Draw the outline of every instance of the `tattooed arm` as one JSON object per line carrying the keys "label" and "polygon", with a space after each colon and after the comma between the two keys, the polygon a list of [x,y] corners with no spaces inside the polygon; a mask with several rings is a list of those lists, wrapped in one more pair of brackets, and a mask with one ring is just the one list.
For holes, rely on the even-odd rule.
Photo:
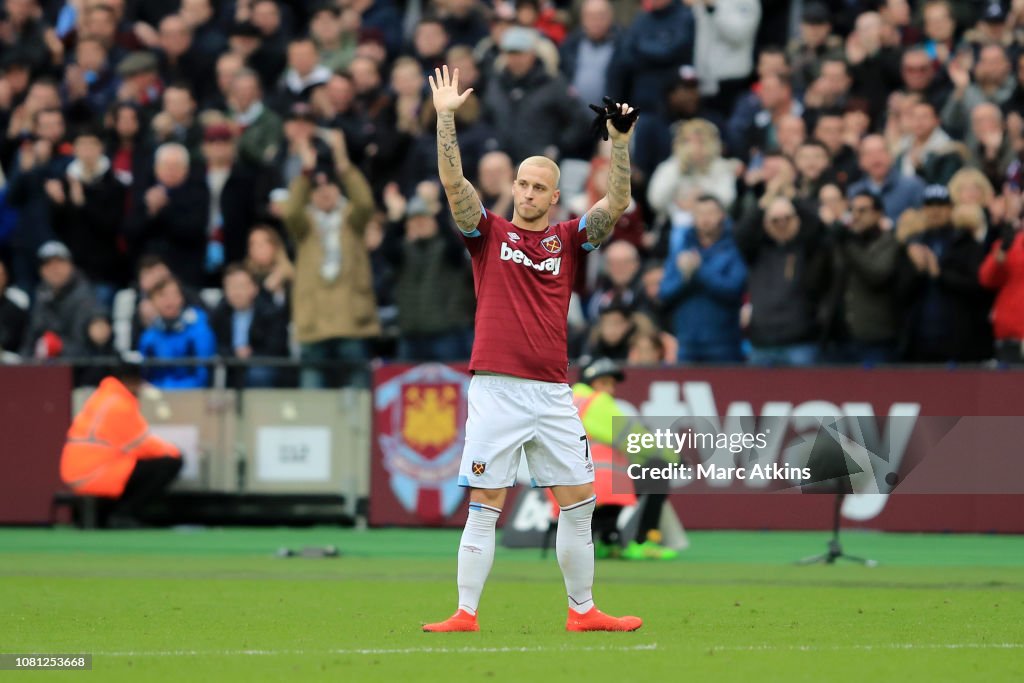
{"label": "tattooed arm", "polygon": [[[635,128],[635,121],[627,132],[621,132],[609,121],[607,125],[612,143],[607,194],[586,213],[586,227],[588,242],[596,247],[609,237],[616,223],[629,206],[631,199],[631,186],[630,182],[631,170],[628,147],[630,139]],[[623,103],[618,105],[623,114],[629,113],[633,108]]]}
{"label": "tattooed arm", "polygon": [[442,69],[435,69],[435,75],[429,78],[434,103],[437,114],[437,147],[439,176],[446,193],[454,219],[460,230],[468,234],[476,229],[482,214],[481,204],[476,191],[468,180],[464,177],[458,143],[456,137],[455,112],[473,90],[468,88],[462,95],[458,95],[458,79],[459,73],[457,68],[450,77],[448,69],[445,65]]}

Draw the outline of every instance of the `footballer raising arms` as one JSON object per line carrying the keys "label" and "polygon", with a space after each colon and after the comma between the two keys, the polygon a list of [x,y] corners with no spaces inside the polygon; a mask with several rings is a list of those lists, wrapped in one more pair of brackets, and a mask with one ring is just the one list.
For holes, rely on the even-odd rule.
{"label": "footballer raising arms", "polygon": [[514,212],[512,222],[485,210],[473,185],[464,176],[456,133],[455,113],[473,91],[459,92],[459,71],[442,67],[429,79],[436,111],[439,175],[453,215],[472,259],[477,304],[465,444],[459,474],[459,484],[470,489],[469,512],[458,551],[458,609],[450,619],[422,627],[428,632],[479,631],[477,608],[494,557],[495,529],[509,487],[514,485],[523,453],[535,486],[550,488],[560,507],[555,550],[565,583],[568,602],[567,631],[632,631],[642,626],[639,617],[612,617],[595,608],[592,592],[595,561],[590,521],[595,508],[594,469],[587,440],[568,385],[567,314],[575,274],[585,255],[605,241],[630,202],[630,165],[628,147],[638,113],[629,104],[607,102],[594,125],[612,142],[609,190],[583,217],[550,225],[549,212],[559,199],[559,168],[553,160],[539,155],[521,160],[513,186]]}

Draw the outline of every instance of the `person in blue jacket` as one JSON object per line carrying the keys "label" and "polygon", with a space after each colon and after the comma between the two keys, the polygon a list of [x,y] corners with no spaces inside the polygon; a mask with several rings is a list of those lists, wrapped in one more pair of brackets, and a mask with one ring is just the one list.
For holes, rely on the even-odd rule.
{"label": "person in blue jacket", "polygon": [[[179,282],[170,276],[155,284],[148,294],[158,314],[156,320],[142,335],[139,342],[139,350],[144,357],[160,359],[193,358],[212,358],[216,352],[216,341],[208,322],[206,312],[197,307],[186,306]],[[200,366],[151,367],[147,378],[152,384],[162,389],[202,388],[208,386],[209,368]]]}
{"label": "person in blue jacket", "polygon": [[659,297],[672,322],[672,330],[679,343],[678,361],[683,362],[714,362],[725,363],[742,361],[739,313],[747,277],[746,265],[727,227],[725,211],[718,199],[710,195],[702,195],[697,200],[693,214],[693,226],[675,225],[669,241],[669,253],[664,269],[664,277],[660,286]]}

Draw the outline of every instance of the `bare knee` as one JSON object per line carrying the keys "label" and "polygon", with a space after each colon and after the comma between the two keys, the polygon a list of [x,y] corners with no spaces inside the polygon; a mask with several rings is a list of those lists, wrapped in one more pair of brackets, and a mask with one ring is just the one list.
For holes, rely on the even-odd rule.
{"label": "bare knee", "polygon": [[472,488],[470,492],[470,501],[484,504],[492,507],[503,508],[507,493],[507,489],[503,488],[497,489],[488,489]]}
{"label": "bare knee", "polygon": [[564,508],[586,500],[594,496],[594,487],[592,483],[570,486],[552,486],[551,491],[559,505]]}

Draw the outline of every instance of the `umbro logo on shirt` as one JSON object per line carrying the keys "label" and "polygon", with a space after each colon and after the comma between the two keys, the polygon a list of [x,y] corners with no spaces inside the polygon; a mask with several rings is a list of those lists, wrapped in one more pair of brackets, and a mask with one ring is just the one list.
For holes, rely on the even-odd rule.
{"label": "umbro logo on shirt", "polygon": [[510,261],[524,265],[538,271],[550,272],[557,276],[560,271],[561,257],[551,257],[539,262],[535,262],[522,251],[518,249],[513,249],[505,242],[501,243],[500,257],[502,261]]}
{"label": "umbro logo on shirt", "polygon": [[510,241],[514,244],[520,240],[522,238],[515,232],[508,232],[507,234]]}

